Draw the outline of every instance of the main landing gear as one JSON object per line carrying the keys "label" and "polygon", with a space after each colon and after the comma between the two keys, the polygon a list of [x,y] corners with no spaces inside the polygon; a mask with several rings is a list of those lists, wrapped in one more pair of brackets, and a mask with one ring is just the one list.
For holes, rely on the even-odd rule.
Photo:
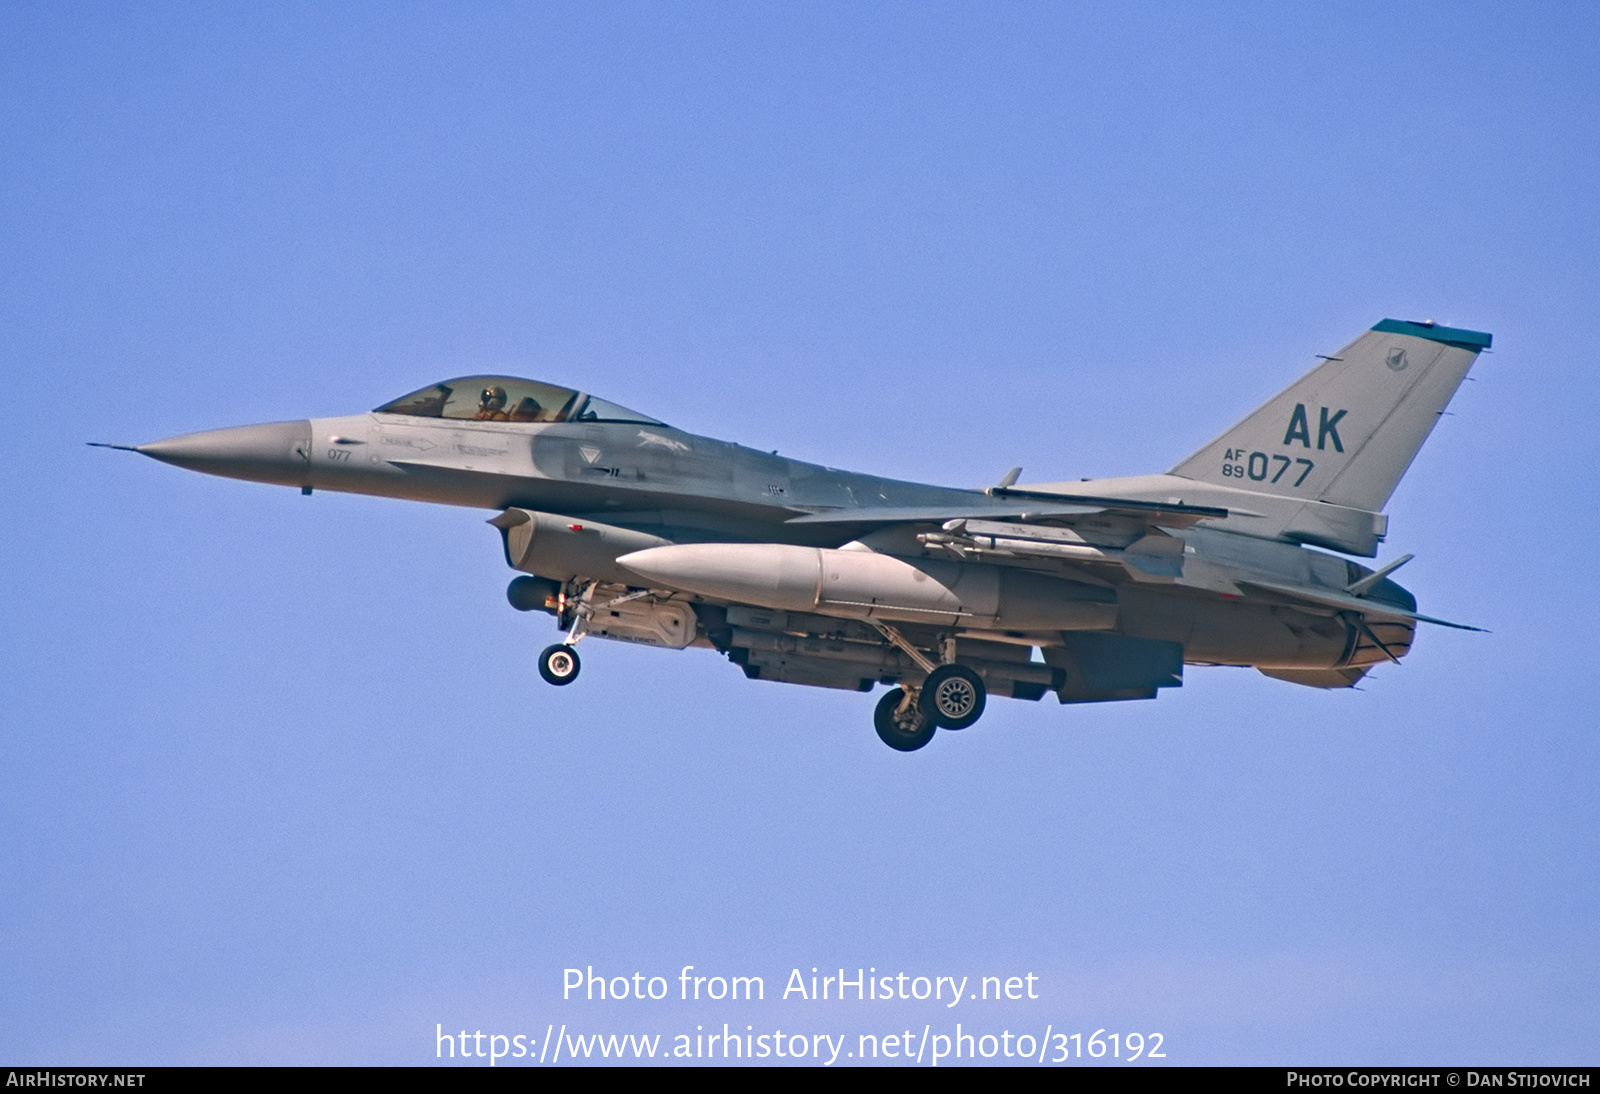
{"label": "main landing gear", "polygon": [[894,626],[875,620],[873,625],[892,646],[896,647],[927,674],[921,685],[897,687],[886,694],[875,709],[874,723],[881,740],[898,751],[913,751],[926,745],[938,727],[959,731],[975,723],[983,715],[986,699],[986,688],[981,677],[969,667],[955,663],[956,641],[955,635],[946,635],[939,646],[942,663],[936,664]]}
{"label": "main landing gear", "polygon": [[922,711],[919,704],[904,688],[896,687],[885,694],[877,705],[874,717],[875,728],[881,740],[891,748],[904,752],[914,751],[923,747],[932,739],[937,727]]}
{"label": "main landing gear", "polygon": [[943,664],[929,674],[921,689],[918,704],[924,715],[938,727],[953,730],[963,729],[975,723],[982,716],[986,701],[986,689],[980,677],[971,669],[958,664]]}
{"label": "main landing gear", "polygon": [[973,670],[957,663],[937,666],[928,676],[920,688],[896,687],[885,694],[877,705],[874,716],[875,728],[882,742],[899,751],[908,752],[922,748],[930,741],[938,727],[956,731],[970,726],[981,717],[986,703],[986,689],[981,679]]}

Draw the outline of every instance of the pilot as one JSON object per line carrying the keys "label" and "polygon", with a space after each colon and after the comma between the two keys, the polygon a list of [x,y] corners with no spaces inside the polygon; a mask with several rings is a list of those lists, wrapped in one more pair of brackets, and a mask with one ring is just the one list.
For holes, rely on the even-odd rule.
{"label": "pilot", "polygon": [[475,416],[476,420],[506,421],[509,417],[505,410],[507,395],[504,389],[497,384],[484,389],[480,397],[480,405]]}

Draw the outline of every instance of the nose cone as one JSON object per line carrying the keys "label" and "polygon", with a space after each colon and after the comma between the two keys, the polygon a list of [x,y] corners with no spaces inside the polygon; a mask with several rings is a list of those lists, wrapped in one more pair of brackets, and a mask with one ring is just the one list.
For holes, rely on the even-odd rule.
{"label": "nose cone", "polygon": [[221,476],[283,485],[300,486],[307,482],[312,431],[310,420],[244,426],[189,434],[137,446],[136,451],[158,460],[184,468]]}

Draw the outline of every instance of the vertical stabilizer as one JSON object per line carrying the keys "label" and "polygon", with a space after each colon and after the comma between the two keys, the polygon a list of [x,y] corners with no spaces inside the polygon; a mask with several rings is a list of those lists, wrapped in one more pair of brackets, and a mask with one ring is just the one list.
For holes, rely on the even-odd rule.
{"label": "vertical stabilizer", "polygon": [[1380,513],[1476,358],[1491,342],[1490,334],[1387,318],[1172,470],[1171,475],[1223,486]]}

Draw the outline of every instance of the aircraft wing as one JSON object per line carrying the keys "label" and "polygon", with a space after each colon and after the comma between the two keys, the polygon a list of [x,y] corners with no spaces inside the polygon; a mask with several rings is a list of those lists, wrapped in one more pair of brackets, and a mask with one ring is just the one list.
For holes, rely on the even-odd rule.
{"label": "aircraft wing", "polygon": [[803,514],[787,521],[793,524],[883,525],[909,523],[942,523],[953,520],[992,520],[1010,517],[1026,521],[1057,519],[1070,520],[1093,514],[1133,515],[1148,523],[1181,528],[1205,519],[1228,517],[1230,511],[1224,508],[1138,500],[1052,494],[996,488],[982,498],[959,506],[898,506],[850,508]]}
{"label": "aircraft wing", "polygon": [[1040,506],[1036,503],[1028,505],[986,505],[980,501],[970,505],[952,506],[904,506],[860,507],[805,513],[787,520],[789,524],[856,525],[884,525],[910,523],[941,523],[961,519],[1002,519],[1008,517],[1019,519],[1073,518],[1097,511],[1088,507],[1073,505]]}

